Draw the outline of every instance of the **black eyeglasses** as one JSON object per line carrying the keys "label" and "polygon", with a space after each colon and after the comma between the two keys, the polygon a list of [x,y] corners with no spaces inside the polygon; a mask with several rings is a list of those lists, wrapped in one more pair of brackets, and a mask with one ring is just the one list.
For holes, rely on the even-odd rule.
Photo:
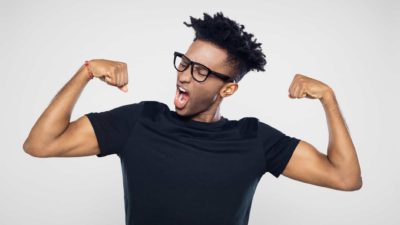
{"label": "black eyeglasses", "polygon": [[211,74],[217,77],[225,82],[235,82],[235,79],[223,74],[216,72],[201,64],[197,62],[192,61],[187,57],[183,54],[178,52],[174,52],[174,66],[177,71],[181,72],[185,71],[191,64],[191,74],[193,78],[194,79],[199,82],[204,82],[210,74]]}

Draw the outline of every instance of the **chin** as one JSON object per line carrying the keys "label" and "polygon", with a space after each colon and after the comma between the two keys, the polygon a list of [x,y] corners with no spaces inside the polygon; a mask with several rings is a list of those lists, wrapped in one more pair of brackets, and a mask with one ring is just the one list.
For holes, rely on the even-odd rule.
{"label": "chin", "polygon": [[175,106],[175,109],[176,113],[183,116],[185,113],[185,108],[182,109],[178,108]]}
{"label": "chin", "polygon": [[183,107],[185,108],[180,109],[175,106],[175,112],[179,115],[181,116],[188,117],[192,116],[192,113],[191,115],[189,111],[188,113],[187,106]]}

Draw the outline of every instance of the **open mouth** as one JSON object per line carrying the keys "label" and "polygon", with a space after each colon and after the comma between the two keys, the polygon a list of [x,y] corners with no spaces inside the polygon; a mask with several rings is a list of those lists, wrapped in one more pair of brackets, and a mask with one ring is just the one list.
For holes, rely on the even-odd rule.
{"label": "open mouth", "polygon": [[180,109],[184,108],[187,103],[188,103],[189,99],[189,92],[185,89],[177,85],[176,94],[174,102],[175,106]]}

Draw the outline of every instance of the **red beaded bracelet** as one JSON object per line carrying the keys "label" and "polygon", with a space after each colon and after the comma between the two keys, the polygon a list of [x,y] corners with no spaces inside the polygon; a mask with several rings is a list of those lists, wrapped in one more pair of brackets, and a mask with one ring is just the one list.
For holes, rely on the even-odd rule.
{"label": "red beaded bracelet", "polygon": [[85,64],[84,64],[88,71],[89,75],[89,79],[93,79],[94,76],[92,72],[89,67],[89,62],[87,59],[85,62]]}

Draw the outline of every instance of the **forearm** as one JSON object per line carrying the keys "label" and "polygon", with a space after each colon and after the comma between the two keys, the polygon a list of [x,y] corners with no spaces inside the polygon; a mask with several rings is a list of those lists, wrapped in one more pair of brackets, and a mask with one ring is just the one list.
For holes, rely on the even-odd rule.
{"label": "forearm", "polygon": [[349,187],[358,188],[362,186],[361,172],[355,148],[348,130],[348,128],[342,115],[335,94],[331,88],[330,91],[324,96],[320,99],[325,111],[329,132],[328,158],[333,166],[336,168],[339,174],[343,179],[344,183]]}
{"label": "forearm", "polygon": [[49,105],[37,120],[30,132],[29,135],[24,144],[24,150],[30,152],[37,151],[41,151],[52,141],[60,135],[69,126],[71,114],[74,106],[82,91],[88,82],[89,80],[88,72],[83,64],[75,74],[61,89],[51,101]]}

